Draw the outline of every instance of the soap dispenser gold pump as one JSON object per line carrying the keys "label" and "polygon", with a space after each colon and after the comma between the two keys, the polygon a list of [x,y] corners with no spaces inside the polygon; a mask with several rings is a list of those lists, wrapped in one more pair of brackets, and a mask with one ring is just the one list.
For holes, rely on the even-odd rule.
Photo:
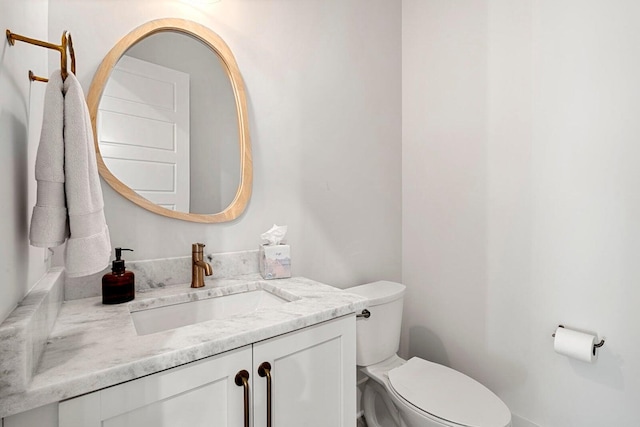
{"label": "soap dispenser gold pump", "polygon": [[112,272],[104,275],[102,279],[102,304],[117,304],[133,300],[135,297],[135,276],[133,272],[125,270],[125,262],[121,257],[121,251],[134,251],[131,249],[124,249],[119,247],[115,249],[116,258],[112,263]]}

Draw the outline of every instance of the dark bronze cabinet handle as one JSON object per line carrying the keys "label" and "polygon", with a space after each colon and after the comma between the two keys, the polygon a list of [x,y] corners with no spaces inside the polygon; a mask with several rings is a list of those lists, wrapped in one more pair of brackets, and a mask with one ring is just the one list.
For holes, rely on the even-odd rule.
{"label": "dark bronze cabinet handle", "polygon": [[241,370],[236,374],[235,379],[235,385],[244,387],[244,427],[250,427],[249,420],[249,381],[248,383],[249,377],[249,373],[245,370]]}
{"label": "dark bronze cabinet handle", "polygon": [[267,381],[267,427],[272,427],[272,387],[271,366],[269,362],[263,362],[258,369],[258,373],[260,377],[266,377]]}
{"label": "dark bronze cabinet handle", "polygon": [[357,314],[356,315],[357,318],[367,318],[367,319],[371,316],[371,312],[369,310],[365,309],[363,309],[361,313]]}

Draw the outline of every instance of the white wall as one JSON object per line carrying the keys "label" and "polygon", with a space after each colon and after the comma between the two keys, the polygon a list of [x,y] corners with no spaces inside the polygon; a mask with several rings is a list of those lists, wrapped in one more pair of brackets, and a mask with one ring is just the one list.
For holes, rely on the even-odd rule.
{"label": "white wall", "polygon": [[[489,0],[466,2],[439,0],[403,0],[403,280],[408,286],[402,352],[448,364],[483,382],[502,397],[516,415],[516,427],[530,425],[525,418],[542,427],[640,426],[640,381],[639,300],[640,169],[636,161],[640,156],[640,84],[639,3],[633,0],[597,1],[535,1]],[[560,323],[607,337],[597,364],[590,365],[555,354],[551,334]]]}
{"label": "white wall", "polygon": [[192,242],[203,241],[211,252],[257,249],[260,234],[276,223],[289,225],[293,272],[342,287],[376,279],[400,279],[401,219],[401,43],[400,39],[401,3],[382,0],[356,0],[346,1],[226,0],[209,5],[192,5],[185,1],[129,0],[102,1],[49,0],[49,33],[52,37],[67,28],[72,33],[76,50],[79,78],[86,92],[102,57],[125,34],[148,20],[167,17],[187,18],[208,26],[225,40],[234,53],[247,88],[253,148],[254,180],[253,195],[245,214],[233,223],[210,225],[195,224],[161,217],[135,206],[104,185],[106,212],[113,245],[136,249],[128,259],[147,259],[168,256],[188,256]]}
{"label": "white wall", "polygon": [[30,247],[28,243],[28,231],[32,208],[35,201],[35,185],[34,166],[42,114],[44,83],[29,83],[28,70],[47,77],[47,50],[18,42],[11,47],[3,36],[6,29],[27,37],[47,39],[47,0],[28,0],[20,1],[0,0],[0,28],[2,32],[2,41],[0,48],[0,193],[2,199],[0,206],[0,283],[0,322],[4,320],[26,293],[42,275],[45,269],[44,250]]}

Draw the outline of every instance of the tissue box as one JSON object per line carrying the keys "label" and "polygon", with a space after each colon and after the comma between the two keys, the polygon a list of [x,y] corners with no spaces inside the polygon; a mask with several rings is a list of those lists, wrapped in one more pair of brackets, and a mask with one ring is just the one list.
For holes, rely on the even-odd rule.
{"label": "tissue box", "polygon": [[261,275],[264,279],[291,278],[291,270],[290,249],[290,245],[260,245],[259,250],[259,266]]}

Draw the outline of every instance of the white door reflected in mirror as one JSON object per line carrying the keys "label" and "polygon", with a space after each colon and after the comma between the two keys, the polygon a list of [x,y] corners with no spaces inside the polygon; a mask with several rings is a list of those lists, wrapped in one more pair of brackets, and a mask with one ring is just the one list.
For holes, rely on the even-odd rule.
{"label": "white door reflected in mirror", "polygon": [[189,141],[189,74],[125,55],[118,62],[104,90],[98,113],[98,141],[105,164],[120,181],[150,201],[167,209],[190,212]]}

